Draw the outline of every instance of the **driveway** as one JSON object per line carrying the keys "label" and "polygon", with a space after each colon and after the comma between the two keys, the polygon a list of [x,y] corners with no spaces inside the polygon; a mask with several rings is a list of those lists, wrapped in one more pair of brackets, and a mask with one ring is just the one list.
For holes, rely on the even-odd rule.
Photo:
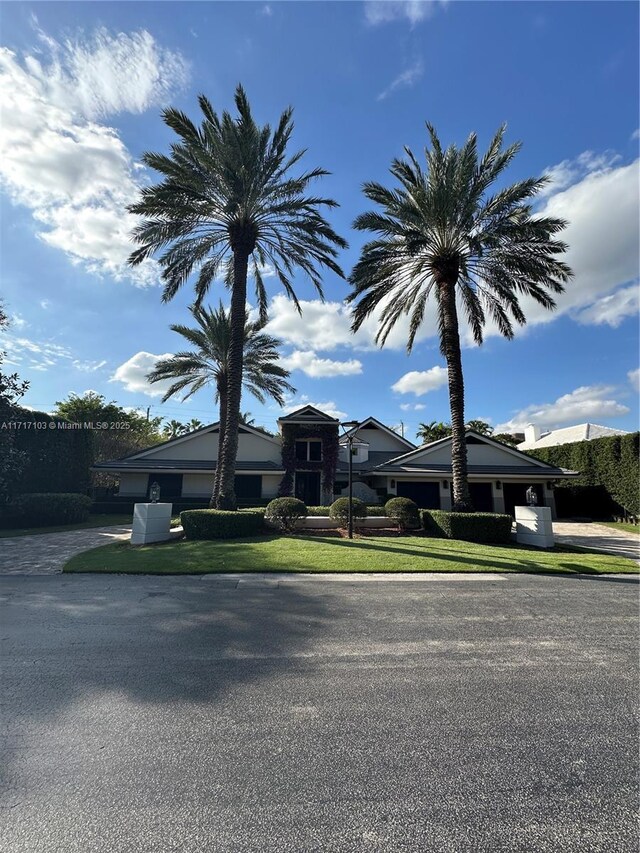
{"label": "driveway", "polygon": [[285,853],[373,851],[443,853],[483,852],[636,853],[638,642],[636,577],[473,576],[467,579],[419,576],[404,581],[349,578],[174,577],[54,575],[0,578],[4,751],[0,848],[17,853],[86,853],[92,851],[163,853]]}
{"label": "driveway", "polygon": [[640,535],[612,528],[595,523],[585,523],[565,521],[553,521],[554,536],[557,543],[582,547],[636,560],[640,560]]}
{"label": "driveway", "polygon": [[47,575],[61,572],[64,565],[74,554],[126,538],[131,535],[131,525],[127,526],[114,526],[5,538],[0,538],[0,575],[14,574]]}

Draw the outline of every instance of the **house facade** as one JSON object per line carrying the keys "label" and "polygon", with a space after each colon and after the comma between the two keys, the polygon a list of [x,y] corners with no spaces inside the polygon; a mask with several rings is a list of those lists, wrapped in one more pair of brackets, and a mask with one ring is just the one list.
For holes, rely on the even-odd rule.
{"label": "house facade", "polygon": [[[311,506],[328,504],[348,491],[349,443],[337,420],[309,405],[279,419],[280,435],[272,436],[244,424],[239,430],[235,488],[239,504],[250,505],[282,495],[295,495]],[[382,503],[392,496],[408,496],[422,508],[451,509],[451,437],[417,447],[371,416],[351,430],[353,494],[369,504]],[[163,498],[208,501],[213,488],[218,448],[219,424],[213,424],[116,461],[96,463],[92,469],[119,475],[119,497],[144,501],[153,482],[159,483]],[[536,489],[539,505],[549,506],[555,516],[553,481],[573,477],[579,474],[549,465],[498,441],[467,430],[468,471],[472,500],[477,511],[513,513],[513,506],[525,504],[525,492],[531,485]]]}

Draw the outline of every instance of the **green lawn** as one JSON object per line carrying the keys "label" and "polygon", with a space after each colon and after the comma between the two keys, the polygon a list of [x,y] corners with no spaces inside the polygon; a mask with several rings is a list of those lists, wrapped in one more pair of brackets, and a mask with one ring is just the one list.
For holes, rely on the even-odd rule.
{"label": "green lawn", "polygon": [[515,546],[493,546],[415,536],[395,537],[361,537],[352,541],[330,536],[295,535],[290,537],[268,536],[237,540],[215,541],[177,541],[155,545],[133,547],[126,543],[109,544],[75,556],[65,565],[64,572],[96,572],[142,574],[198,574],[232,572],[436,572],[495,572],[636,573],[640,570],[631,560],[601,554],[557,548],[549,553]]}
{"label": "green lawn", "polygon": [[608,522],[597,522],[597,523],[610,528],[637,534],[640,534],[640,525],[627,522]]}
{"label": "green lawn", "polygon": [[[62,532],[100,527],[117,526],[124,526],[132,524],[132,513],[127,514],[92,514],[86,521],[63,525],[40,527],[0,529],[0,539],[5,538],[40,534],[56,532]],[[171,527],[179,526],[180,522],[179,516],[172,518]]]}

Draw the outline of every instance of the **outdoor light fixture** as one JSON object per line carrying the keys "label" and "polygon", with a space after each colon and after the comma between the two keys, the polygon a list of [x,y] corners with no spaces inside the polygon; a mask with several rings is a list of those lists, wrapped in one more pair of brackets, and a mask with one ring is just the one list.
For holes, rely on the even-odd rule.
{"label": "outdoor light fixture", "polygon": [[502,486],[501,481],[497,480],[495,484],[497,490],[501,490]]}
{"label": "outdoor light fixture", "polygon": [[154,481],[150,488],[149,496],[152,503],[157,503],[159,499],[160,495],[160,487],[156,480]]}
{"label": "outdoor light fixture", "polygon": [[393,478],[390,482],[390,487],[391,489],[395,489],[396,485],[396,482]]}
{"label": "outdoor light fixture", "polygon": [[553,486],[552,482],[548,481],[546,485],[548,490],[552,490]]}
{"label": "outdoor light fixture", "polygon": [[349,421],[339,424],[345,432],[348,448],[348,538],[353,539],[353,443],[359,423],[359,421]]}
{"label": "outdoor light fixture", "polygon": [[442,482],[442,486],[444,490],[448,490],[449,486],[449,482],[447,480],[443,480]]}

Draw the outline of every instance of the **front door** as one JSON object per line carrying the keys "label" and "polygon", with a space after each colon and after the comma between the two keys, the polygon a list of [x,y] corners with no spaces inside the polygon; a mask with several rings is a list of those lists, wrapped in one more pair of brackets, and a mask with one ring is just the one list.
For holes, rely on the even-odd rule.
{"label": "front door", "polygon": [[320,472],[310,472],[298,471],[295,475],[295,497],[303,501],[308,506],[316,506],[320,505]]}
{"label": "front door", "polygon": [[492,487],[491,483],[471,482],[469,486],[470,495],[472,504],[476,512],[493,513],[493,506]]}

